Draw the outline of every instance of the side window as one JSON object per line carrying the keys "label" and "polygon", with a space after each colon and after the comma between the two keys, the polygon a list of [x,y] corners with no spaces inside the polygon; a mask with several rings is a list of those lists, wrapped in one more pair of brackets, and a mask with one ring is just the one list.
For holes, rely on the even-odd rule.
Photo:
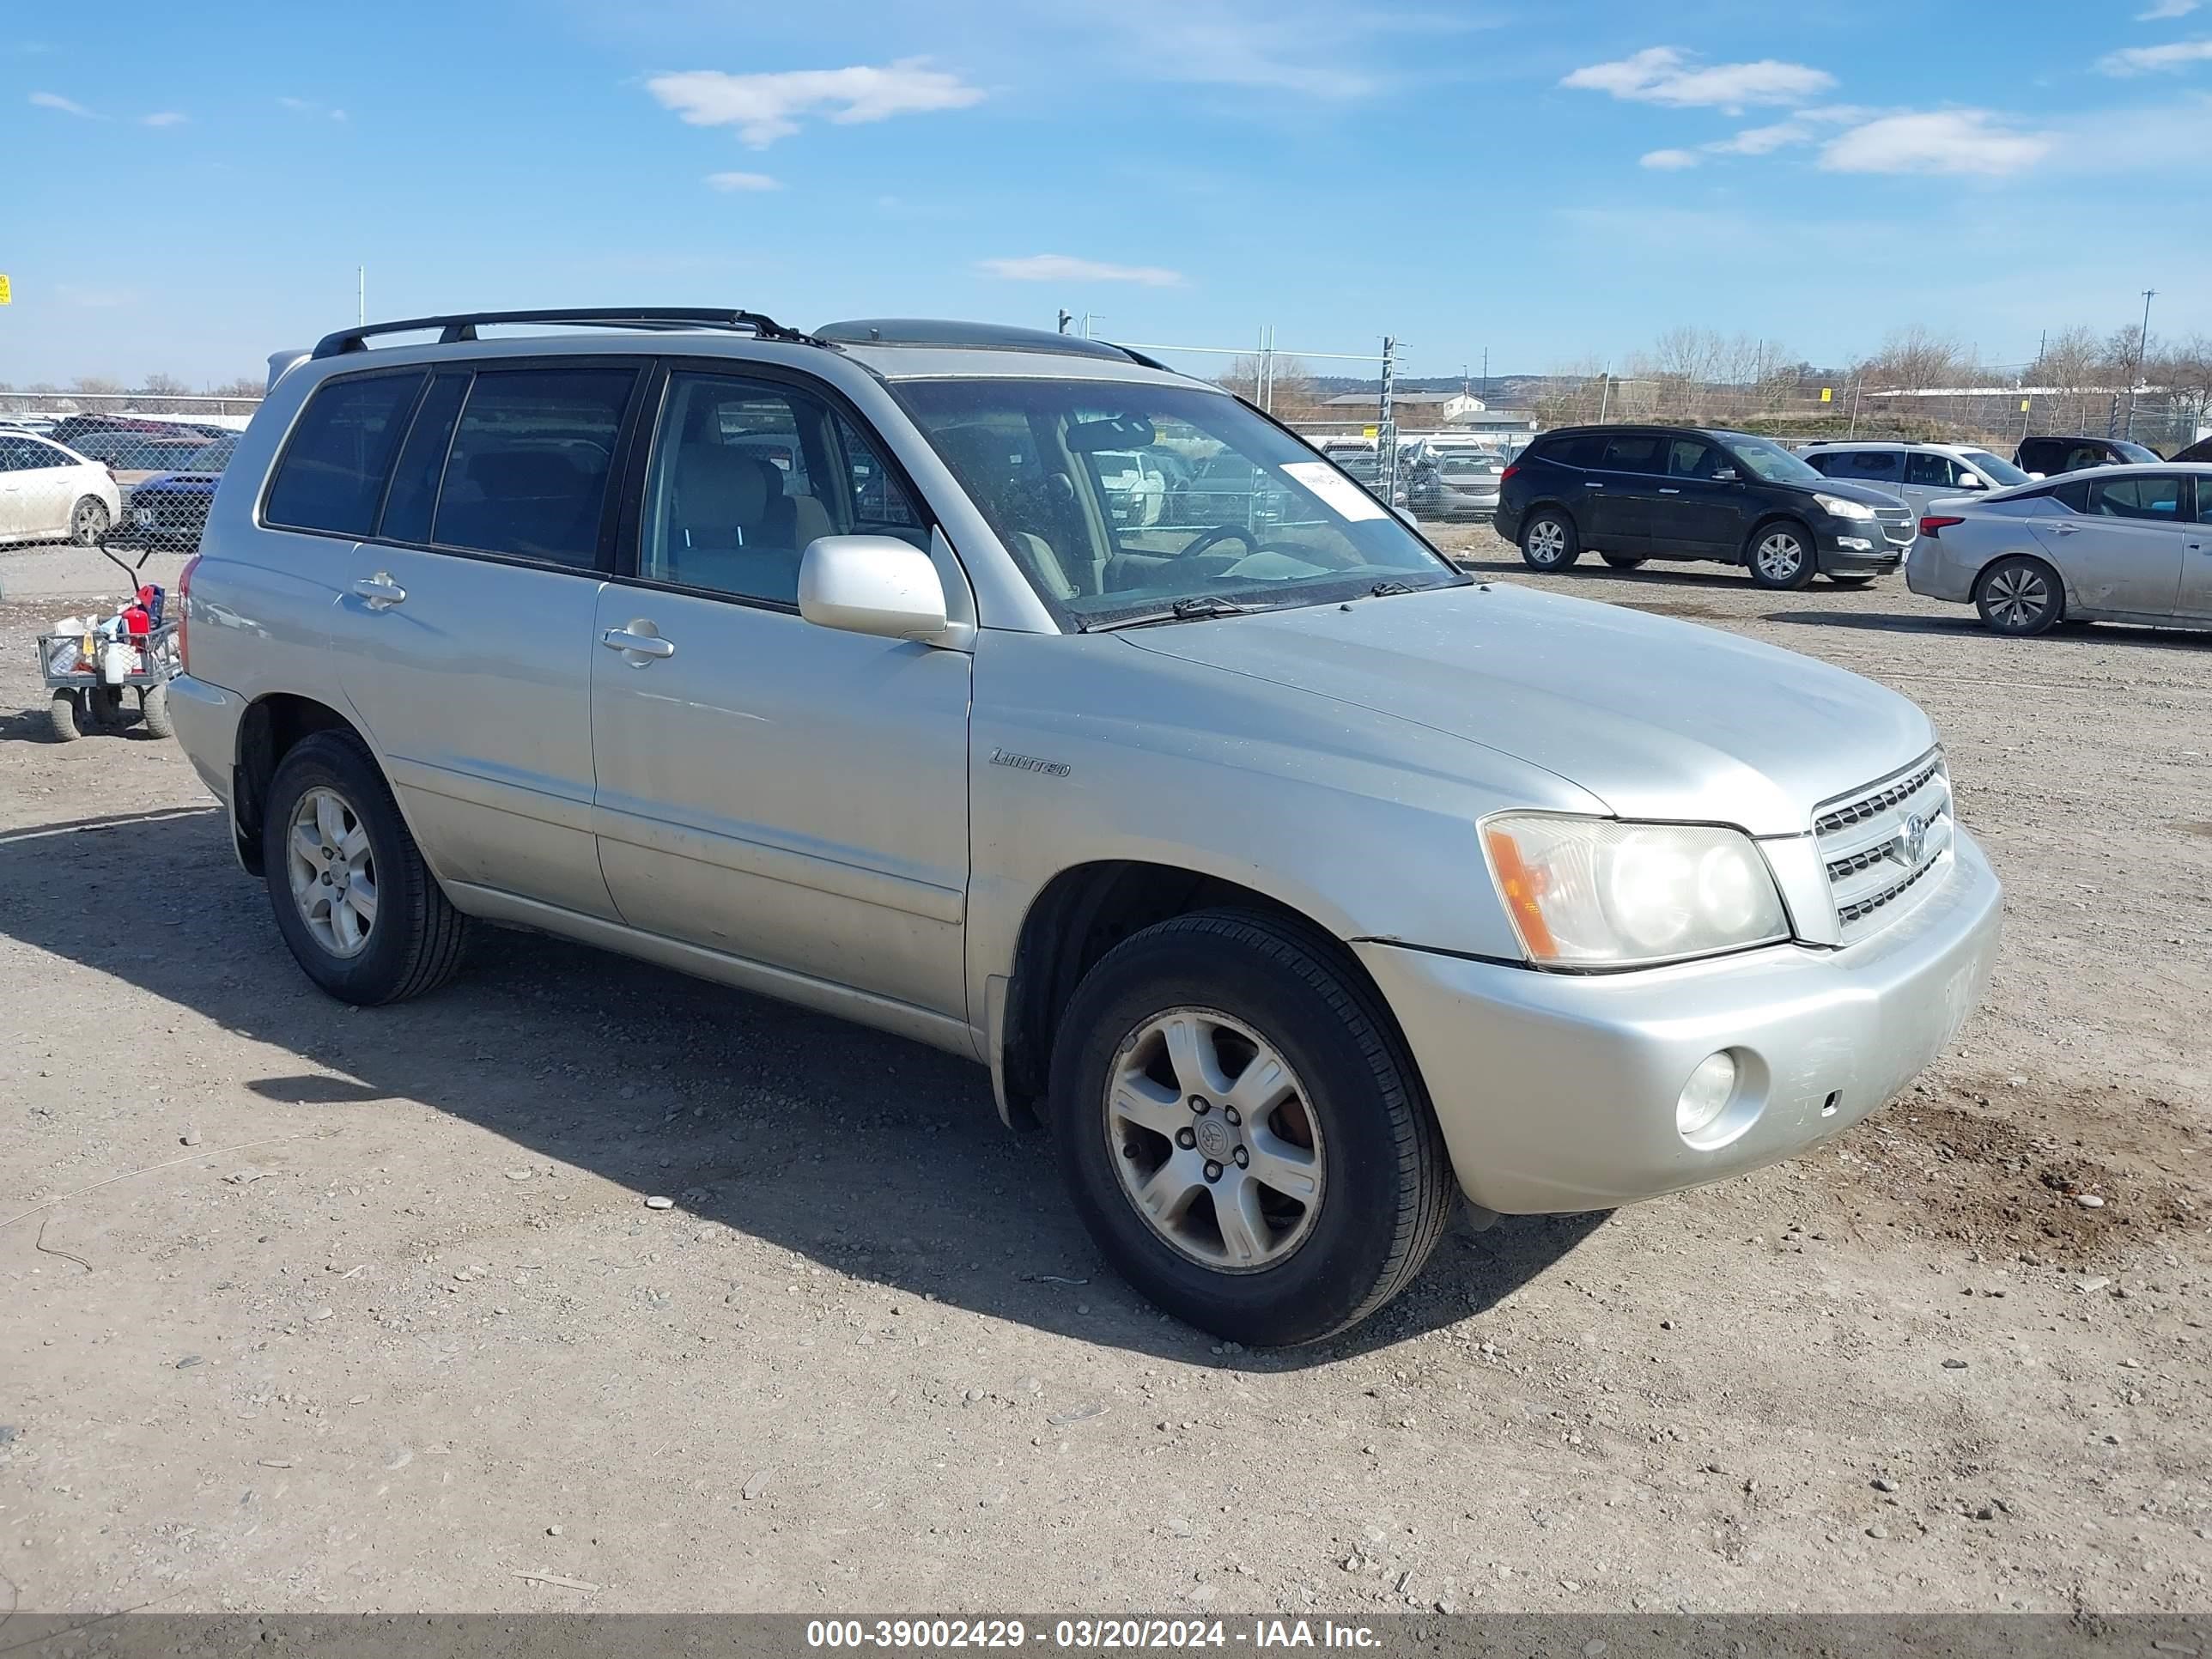
{"label": "side window", "polygon": [[2106,459],[2103,451],[2097,447],[2086,445],[2077,445],[2069,449],[2063,457],[2057,470],[2061,471],[2071,471],[2088,469],[2102,465]]}
{"label": "side window", "polygon": [[2087,480],[2075,480],[2055,485],[2040,493],[2077,514],[2087,512],[2091,485]]}
{"label": "side window", "polygon": [[2185,521],[2184,492],[2185,480],[2179,475],[2153,475],[2087,481],[2088,510],[2092,514],[2174,524]]}
{"label": "side window", "polygon": [[2197,475],[2193,478],[2196,521],[2200,524],[2212,525],[2212,478],[2203,475]]}
{"label": "side window", "polygon": [[24,471],[46,465],[61,464],[58,455],[50,461],[40,457],[37,447],[24,440],[0,437],[0,471]]}
{"label": "side window", "polygon": [[1845,465],[1830,471],[1831,477],[1856,481],[1896,482],[1901,476],[1900,454],[1895,450],[1870,450],[1844,452]]}
{"label": "side window", "polygon": [[898,478],[895,477],[874,445],[841,416],[832,418],[844,462],[855,530],[869,533],[890,534],[926,547],[928,523]]}
{"label": "side window", "polygon": [[1586,434],[1576,437],[1541,445],[1535,452],[1538,458],[1582,469],[1592,469],[1601,465],[1607,441],[1602,434]]}
{"label": "side window", "polygon": [[636,368],[623,366],[478,370],[468,392],[445,466],[430,538],[437,545],[532,560],[582,569],[596,568],[617,432],[638,374]]}
{"label": "side window", "polygon": [[1600,466],[1607,470],[1640,473],[1658,473],[1663,470],[1661,461],[1662,438],[1649,434],[1625,434],[1606,440]]}
{"label": "side window", "polygon": [[1833,477],[1839,476],[1846,457],[1840,452],[1817,451],[1805,454],[1803,458],[1811,466],[1826,476]]}
{"label": "side window", "polygon": [[1906,456],[1905,483],[1911,485],[1924,487],[1949,487],[1958,483],[1961,471],[1948,457],[1928,452],[1912,452]]}
{"label": "side window", "polygon": [[455,422],[471,379],[469,372],[440,372],[416,410],[398,453],[376,533],[380,539],[425,544],[430,540],[434,507],[452,442]]}
{"label": "side window", "polygon": [[1711,446],[1693,439],[1674,439],[1668,445],[1666,471],[1672,477],[1710,479],[1720,466],[1719,455]]}
{"label": "side window", "polygon": [[779,384],[679,371],[669,379],[647,480],[638,574],[647,579],[795,608],[799,558],[811,540],[855,527],[839,501],[816,495],[811,481],[832,474],[830,447],[834,416],[820,400]]}
{"label": "side window", "polygon": [[335,378],[315,391],[298,419],[276,470],[264,504],[264,519],[272,526],[365,537],[372,529],[388,470],[408,413],[427,376],[421,371]]}

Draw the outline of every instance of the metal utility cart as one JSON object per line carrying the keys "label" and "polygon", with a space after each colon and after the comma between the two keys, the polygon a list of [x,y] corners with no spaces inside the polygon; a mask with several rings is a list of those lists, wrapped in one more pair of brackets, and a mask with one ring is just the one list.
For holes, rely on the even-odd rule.
{"label": "metal utility cart", "polygon": [[[87,731],[120,725],[126,693],[137,691],[144,731],[157,738],[173,736],[167,687],[180,669],[176,641],[179,622],[169,619],[150,628],[147,634],[121,641],[135,648],[136,660],[128,672],[114,672],[106,640],[93,633],[45,633],[36,637],[40,669],[50,693],[49,713],[54,740],[73,741]],[[137,569],[125,564],[103,544],[100,550],[129,578],[134,599],[138,586]]]}

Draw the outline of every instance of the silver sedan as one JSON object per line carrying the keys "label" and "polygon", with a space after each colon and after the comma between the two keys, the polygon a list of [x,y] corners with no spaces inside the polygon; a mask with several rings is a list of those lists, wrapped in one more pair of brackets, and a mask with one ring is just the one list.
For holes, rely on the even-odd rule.
{"label": "silver sedan", "polygon": [[2039,634],[2061,623],[2118,622],[2212,630],[2212,465],[2106,466],[1974,497],[1954,497],[1929,503],[1905,568],[1909,589],[1925,597],[1974,605],[1991,630],[2019,635]]}

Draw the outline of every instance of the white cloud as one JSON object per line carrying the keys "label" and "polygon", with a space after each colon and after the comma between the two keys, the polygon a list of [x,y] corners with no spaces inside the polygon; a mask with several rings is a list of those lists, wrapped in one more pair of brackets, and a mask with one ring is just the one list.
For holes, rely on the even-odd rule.
{"label": "white cloud", "polygon": [[2020,131],[2004,125],[1987,110],[1963,109],[1884,116],[1842,133],[1824,146],[1819,164],[1825,170],[1846,173],[2008,175],[2035,165],[2051,151],[2054,140],[2047,134]]}
{"label": "white cloud", "polygon": [[1649,152],[1639,157],[1639,165],[1646,168],[1658,170],[1681,170],[1695,167],[1700,164],[1700,157],[1695,151],[1681,149],[1662,149]]}
{"label": "white cloud", "polygon": [[1743,130],[1730,138],[1710,143],[1703,148],[1713,154],[1752,155],[1763,155],[1785,147],[1806,142],[1813,137],[1812,128],[1802,120],[1793,120]]}
{"label": "white cloud", "polygon": [[759,149],[799,130],[798,117],[824,112],[834,124],[876,122],[899,114],[968,107],[986,95],[950,72],[928,68],[924,58],[908,58],[882,67],[859,65],[842,69],[736,75],[714,70],[659,74],[646,82],[651,94],[690,125],[736,126],[746,144]]}
{"label": "white cloud", "polygon": [[1156,287],[1178,286],[1185,280],[1180,272],[1161,267],[1123,265],[1049,253],[1023,257],[986,259],[979,262],[980,270],[1004,279],[1020,281],[1115,282]]}
{"label": "white cloud", "polygon": [[2136,21],[2145,22],[2172,20],[2188,15],[2199,9],[2203,0],[2157,0],[2155,3],[2147,9],[2136,15]]}
{"label": "white cloud", "polygon": [[50,92],[34,91],[28,94],[28,102],[34,106],[53,110],[85,118],[96,118],[93,111],[70,99]]}
{"label": "white cloud", "polygon": [[1807,65],[1768,59],[1744,63],[1701,65],[1678,47],[1659,46],[1642,50],[1624,59],[1585,66],[1562,78],[1561,87],[1605,92],[1618,99],[1680,107],[1714,106],[1736,111],[1747,106],[1791,103],[1836,85],[1833,76]]}
{"label": "white cloud", "polygon": [[2098,59],[2096,68],[2108,76],[2123,76],[2178,70],[2193,63],[2212,60],[2212,37],[2189,41],[2173,42],[2156,46],[2128,48],[2112,52]]}
{"label": "white cloud", "polygon": [[166,127],[181,125],[188,121],[189,118],[183,113],[171,111],[166,111],[150,113],[139,118],[142,124],[152,127]]}
{"label": "white cloud", "polygon": [[723,191],[766,191],[781,189],[781,181],[769,175],[756,172],[725,171],[707,175],[704,181],[711,188]]}

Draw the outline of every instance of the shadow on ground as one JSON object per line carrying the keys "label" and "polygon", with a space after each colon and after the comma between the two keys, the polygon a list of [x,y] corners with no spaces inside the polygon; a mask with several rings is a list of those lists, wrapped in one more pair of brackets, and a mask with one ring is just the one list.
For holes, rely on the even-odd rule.
{"label": "shadow on ground", "polygon": [[[908,1042],[556,939],[482,929],[462,979],[432,998],[390,1008],[356,1011],[327,999],[300,974],[276,932],[263,888],[237,870],[218,810],[79,820],[0,834],[0,933],[152,993],[306,1064],[240,1082],[256,1096],[313,1118],[386,1099],[416,1100],[478,1124],[525,1150],[647,1194],[667,1194],[690,1212],[885,1285],[1082,1340],[1206,1364],[1212,1340],[1152,1310],[1110,1273],[1069,1210],[1042,1141],[1009,1135],[998,1122],[982,1069]],[[1558,1261],[1606,1219],[1601,1215],[1508,1219],[1480,1234],[1454,1229],[1415,1287],[1361,1328],[1316,1348],[1241,1356],[1223,1364],[1287,1370],[1379,1347],[1480,1312]],[[143,927],[111,925],[115,917],[149,915],[148,894],[173,896],[173,909]],[[1069,1279],[1086,1282],[1090,1315],[1077,1316]]]}

